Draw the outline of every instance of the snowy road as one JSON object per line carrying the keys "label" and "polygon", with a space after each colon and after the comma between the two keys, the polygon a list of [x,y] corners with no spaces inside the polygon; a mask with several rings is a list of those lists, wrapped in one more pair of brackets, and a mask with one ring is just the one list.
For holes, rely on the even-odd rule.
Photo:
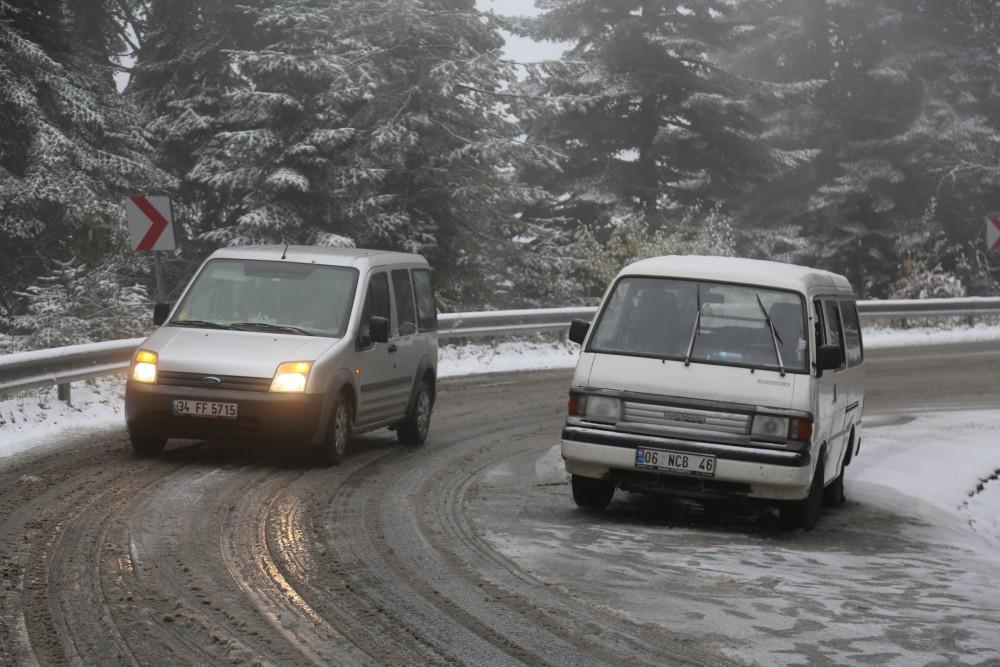
{"label": "snowy road", "polygon": [[[959,525],[947,510],[949,489],[929,484],[927,502],[912,497],[921,472],[911,469],[889,486],[877,484],[879,466],[910,460],[904,448],[918,446],[923,457],[937,445],[960,451],[962,423],[976,423],[981,451],[1000,419],[993,411],[927,414],[926,408],[993,407],[1000,392],[1000,352],[981,344],[919,351],[871,351],[871,421],[861,457],[848,473],[849,504],[828,514],[812,533],[782,533],[772,513],[752,508],[710,508],[619,494],[609,513],[596,519],[574,510],[554,446],[561,426],[568,371],[451,380],[444,385],[429,443],[419,450],[400,449],[387,434],[363,438],[343,467],[314,470],[287,452],[195,443],[173,444],[161,459],[139,462],[126,453],[125,435],[112,431],[0,460],[0,664],[240,664],[763,664],[1000,664],[1000,557],[988,525]],[[967,508],[970,517],[990,517],[977,506],[995,492],[988,481]]]}

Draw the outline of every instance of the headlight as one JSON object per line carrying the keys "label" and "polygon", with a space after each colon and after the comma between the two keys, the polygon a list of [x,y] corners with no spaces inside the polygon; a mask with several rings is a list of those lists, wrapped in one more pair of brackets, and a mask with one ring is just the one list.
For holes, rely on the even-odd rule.
{"label": "headlight", "polygon": [[286,362],[279,365],[273,378],[270,390],[271,392],[298,393],[304,392],[308,375],[311,369],[312,362]]}
{"label": "headlight", "polygon": [[787,438],[789,434],[789,418],[769,415],[756,415],[752,423],[751,434],[771,438]]}
{"label": "headlight", "polygon": [[154,352],[147,350],[140,349],[136,354],[135,361],[132,372],[132,379],[137,382],[144,383],[156,383],[157,371],[156,364],[159,356]]}
{"label": "headlight", "polygon": [[603,421],[616,422],[620,420],[621,416],[621,403],[620,399],[611,397],[595,395],[589,395],[586,397],[585,410],[586,418],[597,421]]}

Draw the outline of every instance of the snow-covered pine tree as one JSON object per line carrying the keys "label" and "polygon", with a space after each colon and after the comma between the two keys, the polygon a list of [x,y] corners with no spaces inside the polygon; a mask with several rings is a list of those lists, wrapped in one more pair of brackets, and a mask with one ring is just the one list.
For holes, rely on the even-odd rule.
{"label": "snow-covered pine tree", "polygon": [[345,234],[344,218],[335,204],[338,187],[333,178],[335,165],[342,163],[343,146],[354,134],[345,111],[360,102],[358,83],[349,76],[349,64],[343,55],[351,47],[338,39],[344,18],[338,14],[334,3],[317,0],[277,0],[257,6],[240,4],[237,8],[251,24],[248,47],[229,53],[228,69],[237,75],[211,125],[212,135],[205,145],[197,148],[196,160],[187,177],[200,191],[202,208],[197,231],[200,237],[216,244],[279,243],[352,244]]}
{"label": "snow-covered pine tree", "polygon": [[85,267],[95,267],[122,249],[124,220],[120,202],[128,194],[145,191],[154,183],[164,182],[148,159],[150,148],[136,129],[136,118],[117,96],[113,78],[112,58],[120,52],[120,26],[116,23],[109,3],[34,0],[13,5],[0,2],[0,229],[0,280],[3,309],[15,317],[24,311],[21,295],[40,277],[55,269],[53,262],[74,262]]}
{"label": "snow-covered pine tree", "polygon": [[425,254],[434,266],[442,305],[449,307],[536,303],[564,298],[543,257],[552,249],[552,234],[536,222],[514,216],[539,195],[514,178],[520,166],[551,161],[549,153],[519,139],[520,128],[505,110],[506,94],[516,79],[513,66],[500,60],[503,43],[496,17],[477,11],[474,0],[367,0],[342,3],[344,15],[354,22],[354,32],[340,39],[358,47],[348,58],[356,63],[356,77],[364,99],[349,116],[356,135],[346,148],[336,183],[342,195],[342,209],[362,243]]}
{"label": "snow-covered pine tree", "polygon": [[[744,3],[743,11],[755,15],[747,20],[757,30],[727,62],[739,74],[779,84],[823,82],[818,90],[762,113],[772,148],[811,156],[800,168],[760,190],[750,219],[757,224],[802,231],[799,246],[784,244],[785,257],[847,273],[860,289],[884,297],[904,267],[897,239],[918,223],[934,199],[935,222],[952,235],[951,258],[926,258],[932,267],[940,262],[950,271],[975,224],[977,232],[990,190],[995,192],[997,155],[995,68],[996,41],[989,45],[987,26],[1000,10],[978,0],[953,3],[914,3],[903,0],[782,0]],[[973,164],[987,165],[986,170],[965,169]]]}
{"label": "snow-covered pine tree", "polygon": [[573,45],[561,60],[530,68],[531,75],[521,89],[527,100],[543,98],[550,104],[526,104],[523,112],[529,139],[547,143],[562,153],[561,167],[526,175],[552,192],[557,198],[554,214],[597,230],[598,236],[638,211],[652,232],[692,210],[710,211],[720,204],[730,209],[739,206],[749,187],[764,178],[775,165],[758,138],[758,122],[751,111],[744,83],[719,69],[709,55],[733,35],[733,3],[712,0],[684,1],[658,0],[552,0],[538,18],[523,21],[525,32],[538,39],[565,41]]}

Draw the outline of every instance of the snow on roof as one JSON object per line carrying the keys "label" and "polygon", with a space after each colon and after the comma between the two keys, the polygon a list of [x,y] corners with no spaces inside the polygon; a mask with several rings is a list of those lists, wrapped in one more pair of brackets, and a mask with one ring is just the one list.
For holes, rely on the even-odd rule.
{"label": "snow on roof", "polygon": [[210,258],[280,260],[285,255],[285,261],[343,266],[356,266],[360,264],[371,266],[411,263],[427,264],[421,255],[378,250],[341,247],[288,245],[287,250],[285,245],[263,245],[261,246],[233,246],[216,250]]}
{"label": "snow on roof", "polygon": [[799,291],[824,290],[838,294],[854,295],[850,282],[844,276],[824,270],[773,261],[713,256],[675,256],[671,255],[640,260],[625,267],[619,275],[647,275],[740,283],[775,287]]}

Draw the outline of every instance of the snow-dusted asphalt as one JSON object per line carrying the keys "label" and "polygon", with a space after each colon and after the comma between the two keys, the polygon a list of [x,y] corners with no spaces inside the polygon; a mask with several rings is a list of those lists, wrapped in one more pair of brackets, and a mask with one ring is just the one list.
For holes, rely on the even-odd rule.
{"label": "snow-dusted asphalt", "polygon": [[[313,470],[294,451],[178,442],[157,460],[139,461],[127,454],[124,434],[114,431],[69,440],[0,460],[0,664],[497,664],[1000,664],[1000,556],[995,545],[930,502],[944,493],[938,483],[925,504],[904,481],[891,488],[870,483],[875,464],[892,460],[921,433],[940,435],[978,412],[937,419],[927,409],[994,407],[1000,394],[1000,354],[991,343],[904,351],[870,351],[868,414],[874,416],[858,464],[848,472],[848,505],[829,513],[812,533],[783,533],[769,510],[749,507],[709,507],[620,494],[606,515],[595,518],[574,510],[556,448],[569,374],[566,370],[451,380],[443,386],[428,444],[415,450],[401,448],[387,432],[362,438],[341,468]],[[959,456],[961,442],[941,441]]]}

